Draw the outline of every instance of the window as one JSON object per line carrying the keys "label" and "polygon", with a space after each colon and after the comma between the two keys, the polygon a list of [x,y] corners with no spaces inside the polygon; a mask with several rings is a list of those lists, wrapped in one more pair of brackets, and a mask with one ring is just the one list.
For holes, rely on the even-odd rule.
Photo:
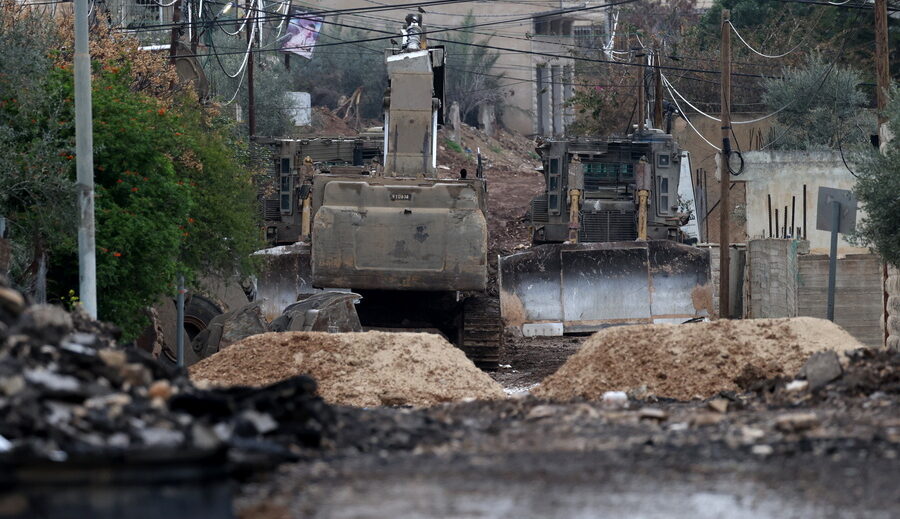
{"label": "window", "polygon": [[659,154],[657,159],[657,163],[659,167],[668,167],[670,163],[670,157],[669,155],[664,153],[665,154]]}
{"label": "window", "polygon": [[282,174],[280,178],[280,188],[279,192],[280,198],[280,207],[282,214],[291,214],[293,210],[292,203],[292,177],[289,172],[286,174]]}
{"label": "window", "polygon": [[606,45],[604,27],[597,25],[580,25],[573,27],[573,32],[575,45],[579,47],[583,47],[595,49],[602,48]]}
{"label": "window", "polygon": [[670,210],[669,183],[669,179],[666,177],[658,177],[658,207],[657,212],[660,214],[669,214]]}
{"label": "window", "polygon": [[600,189],[601,185],[631,184],[635,182],[634,164],[625,163],[583,162],[584,184],[584,188],[589,191]]}

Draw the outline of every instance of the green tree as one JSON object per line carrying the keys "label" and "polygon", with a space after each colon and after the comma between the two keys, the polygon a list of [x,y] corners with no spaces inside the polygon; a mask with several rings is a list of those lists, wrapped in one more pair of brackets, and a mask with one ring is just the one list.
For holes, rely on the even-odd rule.
{"label": "green tree", "polygon": [[[387,74],[382,50],[385,46],[385,42],[377,41],[368,43],[330,45],[315,49],[310,60],[297,57],[290,58],[294,81],[299,90],[310,92],[314,105],[336,108],[341,97],[352,95],[356,88],[362,87],[360,114],[363,118],[380,119],[383,113],[383,99],[387,84]],[[319,41],[326,44],[353,41],[385,36],[384,34],[327,23],[321,29]]]}
{"label": "green tree", "polygon": [[68,174],[74,151],[66,137],[71,131],[71,119],[65,115],[65,94],[52,88],[49,80],[54,64],[53,56],[47,52],[53,44],[53,29],[45,20],[13,7],[0,7],[0,45],[4,50],[4,57],[0,61],[0,150],[0,215],[6,219],[9,235],[14,238],[11,274],[20,287],[26,290],[33,289],[39,261],[46,253],[49,244],[74,233],[74,220],[68,216],[75,213],[74,185]]}
{"label": "green tree", "polygon": [[867,100],[865,94],[859,88],[862,81],[859,73],[854,70],[825,62],[819,54],[812,54],[803,66],[785,69],[781,79],[768,79],[764,84],[766,89],[763,99],[772,113],[779,110],[774,131],[777,139],[773,147],[784,149],[838,149],[866,142],[874,129],[874,116],[866,110]]}
{"label": "green tree", "polygon": [[[447,56],[446,91],[446,101],[448,105],[454,102],[459,104],[461,120],[471,125],[477,125],[477,108],[483,105],[495,105],[502,112],[505,94],[499,83],[504,75],[492,71],[499,57],[499,53],[479,45],[486,45],[490,42],[487,37],[476,41],[476,34],[468,30],[459,30],[451,33],[447,40],[439,41],[445,45]],[[476,22],[471,10],[459,25],[464,26],[472,25]]]}
{"label": "green tree", "polygon": [[[209,274],[238,275],[250,267],[249,254],[260,244],[254,190],[250,171],[240,162],[248,153],[247,143],[234,138],[235,126],[211,109],[200,106],[192,94],[181,90],[165,58],[139,51],[135,41],[99,29],[92,32],[94,165],[95,170],[98,296],[100,318],[120,324],[128,338],[136,336],[145,324],[141,310],[163,295],[173,293],[176,274],[183,273],[190,282]],[[77,218],[72,198],[74,175],[74,116],[71,35],[36,16],[12,18],[8,11],[0,11],[0,39],[18,42],[22,55],[35,57],[20,68],[1,66],[0,95],[0,142],[5,148],[4,166],[9,174],[0,175],[0,213],[9,219],[13,244],[31,244],[50,255],[49,296],[62,299],[79,284],[74,226]],[[12,275],[27,280],[27,268]],[[20,101],[27,101],[27,111],[19,107]]]}
{"label": "green tree", "polygon": [[[866,148],[854,155],[854,166],[858,179],[854,189],[856,195],[863,205],[866,215],[857,225],[857,240],[863,244],[870,246],[877,254],[896,267],[900,267],[900,191],[900,150],[895,141],[885,146],[884,153],[870,147]],[[900,91],[894,87],[891,97],[891,101],[886,111],[889,131],[895,136],[900,135]]]}

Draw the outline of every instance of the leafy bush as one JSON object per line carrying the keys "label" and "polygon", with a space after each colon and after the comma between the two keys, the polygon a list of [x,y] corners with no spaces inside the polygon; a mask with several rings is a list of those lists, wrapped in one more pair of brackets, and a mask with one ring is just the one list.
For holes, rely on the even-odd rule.
{"label": "leafy bush", "polygon": [[888,118],[888,127],[895,140],[884,147],[884,154],[873,148],[866,149],[854,155],[855,171],[859,176],[854,191],[864,207],[866,215],[858,224],[856,235],[857,240],[869,246],[884,259],[895,266],[900,267],[900,199],[897,194],[900,193],[900,148],[896,144],[896,136],[900,135],[900,91],[894,87],[891,96],[891,101],[886,111]]}
{"label": "leafy bush", "polygon": [[837,149],[867,142],[875,127],[875,117],[865,109],[867,102],[866,96],[858,89],[862,81],[857,71],[837,65],[826,63],[820,55],[814,54],[808,58],[804,66],[785,69],[782,75],[784,79],[770,79],[765,82],[766,91],[763,98],[772,112],[782,109],[776,116],[777,122],[775,129],[776,138],[782,136],[773,147],[784,149]]}
{"label": "leafy bush", "polygon": [[[94,164],[98,299],[100,317],[122,326],[127,338],[136,336],[145,324],[142,309],[154,303],[161,295],[172,294],[178,272],[193,280],[212,273],[234,275],[250,268],[248,256],[258,244],[254,188],[248,171],[239,160],[248,147],[233,139],[233,128],[214,112],[202,107],[174,82],[164,80],[175,74],[163,56],[141,53],[133,42],[114,37],[104,38],[100,30],[92,43]],[[0,176],[0,213],[10,221],[10,237],[18,251],[32,249],[31,262],[25,261],[11,273],[21,285],[32,277],[34,259],[49,252],[48,292],[53,301],[72,301],[71,289],[78,286],[77,245],[74,227],[78,217],[74,205],[74,95],[70,34],[36,17],[12,18],[8,11],[0,11],[0,38],[33,59],[16,68],[0,64],[0,140],[5,152],[2,165],[9,174]]]}

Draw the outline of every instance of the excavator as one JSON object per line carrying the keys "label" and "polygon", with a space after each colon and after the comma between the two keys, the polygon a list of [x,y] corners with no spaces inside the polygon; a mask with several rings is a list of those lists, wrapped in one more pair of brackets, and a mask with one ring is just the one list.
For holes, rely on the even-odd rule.
{"label": "excavator", "polygon": [[709,251],[686,244],[682,228],[690,216],[678,202],[679,184],[683,166],[690,172],[689,155],[681,151],[671,135],[661,130],[641,127],[627,137],[559,139],[538,141],[537,151],[541,158],[546,189],[531,201],[529,212],[532,248],[499,259],[499,281],[501,312],[505,326],[518,327],[525,336],[587,333],[614,325],[688,321],[712,316],[712,291],[710,283]]}
{"label": "excavator", "polygon": [[438,128],[443,122],[445,53],[443,46],[428,47],[422,35],[422,14],[408,14],[402,48],[388,49],[384,55],[390,85],[384,97],[383,147],[379,158],[356,161],[349,165],[319,167],[307,154],[302,142],[287,140],[280,143],[278,202],[272,204],[273,218],[282,222],[267,226],[267,234],[277,246],[259,252],[264,264],[257,281],[257,299],[264,300],[263,311],[270,319],[311,293],[331,293],[344,301],[347,293],[356,294],[359,319],[365,329],[428,329],[445,335],[482,368],[497,366],[502,335],[499,302],[486,295],[488,280],[487,185],[480,167],[471,176],[462,171],[454,178],[446,178],[447,171],[437,167]]}

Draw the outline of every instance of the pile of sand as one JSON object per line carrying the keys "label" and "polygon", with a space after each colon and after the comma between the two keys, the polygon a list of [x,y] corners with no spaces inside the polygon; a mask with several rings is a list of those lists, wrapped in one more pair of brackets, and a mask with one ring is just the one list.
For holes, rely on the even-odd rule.
{"label": "pile of sand", "polygon": [[608,328],[595,334],[555,373],[545,379],[532,393],[541,397],[563,400],[579,397],[596,400],[606,391],[628,391],[646,387],[647,394],[686,400],[696,396],[708,397],[724,390],[738,390],[748,382],[764,378],[795,375],[812,352],[824,350],[844,351],[864,347],[835,323],[821,319],[801,317],[788,319],[727,320],[691,324],[643,325]]}
{"label": "pile of sand", "polygon": [[334,334],[315,332],[266,333],[246,338],[189,368],[191,379],[199,385],[224,386],[242,385],[263,386],[297,374],[309,374],[319,383],[318,392],[328,403],[358,406],[398,405],[426,406],[469,398],[482,399],[504,399],[502,387],[474,365],[463,352],[438,335],[423,333],[389,333],[373,332]]}

